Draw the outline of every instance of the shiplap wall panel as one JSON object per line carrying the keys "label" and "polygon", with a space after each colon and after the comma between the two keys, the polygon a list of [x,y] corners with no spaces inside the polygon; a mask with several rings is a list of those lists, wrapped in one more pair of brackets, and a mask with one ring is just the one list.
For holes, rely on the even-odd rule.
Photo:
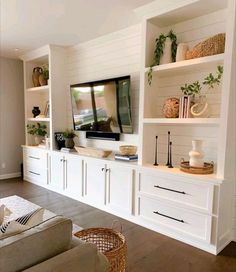
{"label": "shiplap wall panel", "polygon": [[81,132],[77,132],[79,136],[76,140],[78,144],[83,145],[101,148],[109,148],[113,150],[118,150],[120,144],[138,144],[138,129],[139,107],[139,86],[141,43],[141,25],[136,25],[120,31],[106,35],[102,37],[75,46],[68,49],[67,64],[66,62],[68,82],[68,112],[68,126],[71,127],[73,126],[71,107],[71,102],[69,86],[73,84],[86,82],[122,76],[127,75],[131,75],[131,95],[132,117],[134,132],[134,134],[122,134],[120,142],[115,142],[99,140],[89,140],[85,138],[85,133]]}

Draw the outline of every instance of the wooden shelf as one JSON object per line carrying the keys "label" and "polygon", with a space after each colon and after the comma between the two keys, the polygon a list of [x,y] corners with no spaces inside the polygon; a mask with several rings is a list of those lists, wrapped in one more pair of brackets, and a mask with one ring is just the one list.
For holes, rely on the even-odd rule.
{"label": "wooden shelf", "polygon": [[203,125],[212,125],[216,126],[219,125],[219,118],[144,118],[143,121],[144,124],[168,124],[173,124],[188,125],[192,125],[196,124]]}
{"label": "wooden shelf", "polygon": [[28,121],[33,122],[50,122],[50,118],[27,118]]}
{"label": "wooden shelf", "polygon": [[45,86],[35,87],[34,87],[26,89],[27,92],[48,92],[49,90],[49,86],[47,85],[43,85]]}
{"label": "wooden shelf", "polygon": [[[178,74],[189,73],[193,71],[195,72],[198,71],[202,71],[203,69],[207,69],[211,68],[215,70],[218,65],[223,65],[224,59],[224,54],[220,54],[216,55],[210,56],[205,57],[188,60],[181,61],[173,63],[171,63],[155,66],[153,68],[153,74],[156,74],[161,77],[169,76],[173,76],[173,72],[176,76]],[[149,72],[149,67],[147,67],[146,69],[145,67],[145,72]]]}

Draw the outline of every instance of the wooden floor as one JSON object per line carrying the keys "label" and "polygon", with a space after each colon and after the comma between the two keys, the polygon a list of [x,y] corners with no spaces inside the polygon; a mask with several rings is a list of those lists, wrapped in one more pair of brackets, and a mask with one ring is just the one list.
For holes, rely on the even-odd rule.
{"label": "wooden floor", "polygon": [[[134,224],[124,220],[120,219],[123,225],[123,232],[126,238],[128,245],[128,272],[139,272],[236,272],[236,243],[232,243],[217,256],[205,252],[188,245]],[[117,217],[61,195],[21,180],[19,179],[0,180],[0,198],[15,194],[50,210],[55,213],[63,215],[72,219],[74,223],[84,228],[100,226],[105,227],[110,227],[113,220]]]}

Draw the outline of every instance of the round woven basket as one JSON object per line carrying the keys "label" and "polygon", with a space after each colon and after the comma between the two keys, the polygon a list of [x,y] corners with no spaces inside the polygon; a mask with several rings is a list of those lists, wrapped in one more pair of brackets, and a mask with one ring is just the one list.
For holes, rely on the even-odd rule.
{"label": "round woven basket", "polygon": [[110,264],[108,271],[111,272],[121,272],[125,271],[126,267],[127,259],[127,246],[125,238],[121,233],[116,231],[112,229],[104,228],[90,228],[88,229],[82,230],[74,234],[77,237],[86,242],[92,243],[96,245],[99,251],[103,253],[107,258]]}

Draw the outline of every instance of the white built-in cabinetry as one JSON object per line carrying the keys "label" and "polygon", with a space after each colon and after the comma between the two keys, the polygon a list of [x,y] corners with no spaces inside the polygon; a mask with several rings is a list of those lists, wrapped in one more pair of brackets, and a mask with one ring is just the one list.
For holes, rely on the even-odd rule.
{"label": "white built-in cabinetry", "polygon": [[[142,65],[140,77],[139,138],[139,160],[137,164],[114,161],[113,157],[106,159],[100,159],[64,153],[56,151],[53,138],[54,132],[66,127],[66,112],[65,99],[66,93],[64,68],[65,49],[48,45],[23,56],[25,71],[25,104],[26,124],[37,121],[47,122],[51,145],[49,150],[32,147],[32,139],[26,134],[26,144],[23,148],[24,152],[24,179],[106,211],[215,254],[222,250],[232,239],[232,206],[233,190],[235,182],[233,157],[230,152],[235,149],[235,126],[230,124],[232,120],[230,113],[235,105],[229,100],[235,90],[232,73],[235,62],[233,49],[235,45],[235,0],[223,1],[198,0],[200,1],[186,1],[170,6],[165,10],[151,10],[142,22]],[[226,42],[225,53],[213,56],[161,65],[154,67],[152,85],[148,85],[147,77],[148,69],[152,62],[155,40],[161,33],[166,33],[171,29],[175,30],[179,42],[186,42],[191,47],[200,41],[220,32],[226,32]],[[207,74],[216,70],[217,65],[224,65],[224,73],[222,84],[214,90],[202,89],[211,107],[211,118],[163,118],[161,109],[166,98],[181,95],[180,86],[198,80],[202,80]],[[198,138],[205,140],[205,161],[215,161],[215,173],[210,175],[194,175],[181,172],[178,167],[181,157],[188,159],[188,153],[191,149],[191,140]],[[31,81],[32,68],[45,62],[49,63],[50,77],[48,86],[32,88]],[[33,106],[43,106],[48,99],[50,104],[50,117],[42,120],[32,119],[31,111]],[[165,166],[167,156],[167,134],[170,130],[173,143],[173,170]],[[159,166],[153,166],[155,138],[158,134],[158,158]]]}

